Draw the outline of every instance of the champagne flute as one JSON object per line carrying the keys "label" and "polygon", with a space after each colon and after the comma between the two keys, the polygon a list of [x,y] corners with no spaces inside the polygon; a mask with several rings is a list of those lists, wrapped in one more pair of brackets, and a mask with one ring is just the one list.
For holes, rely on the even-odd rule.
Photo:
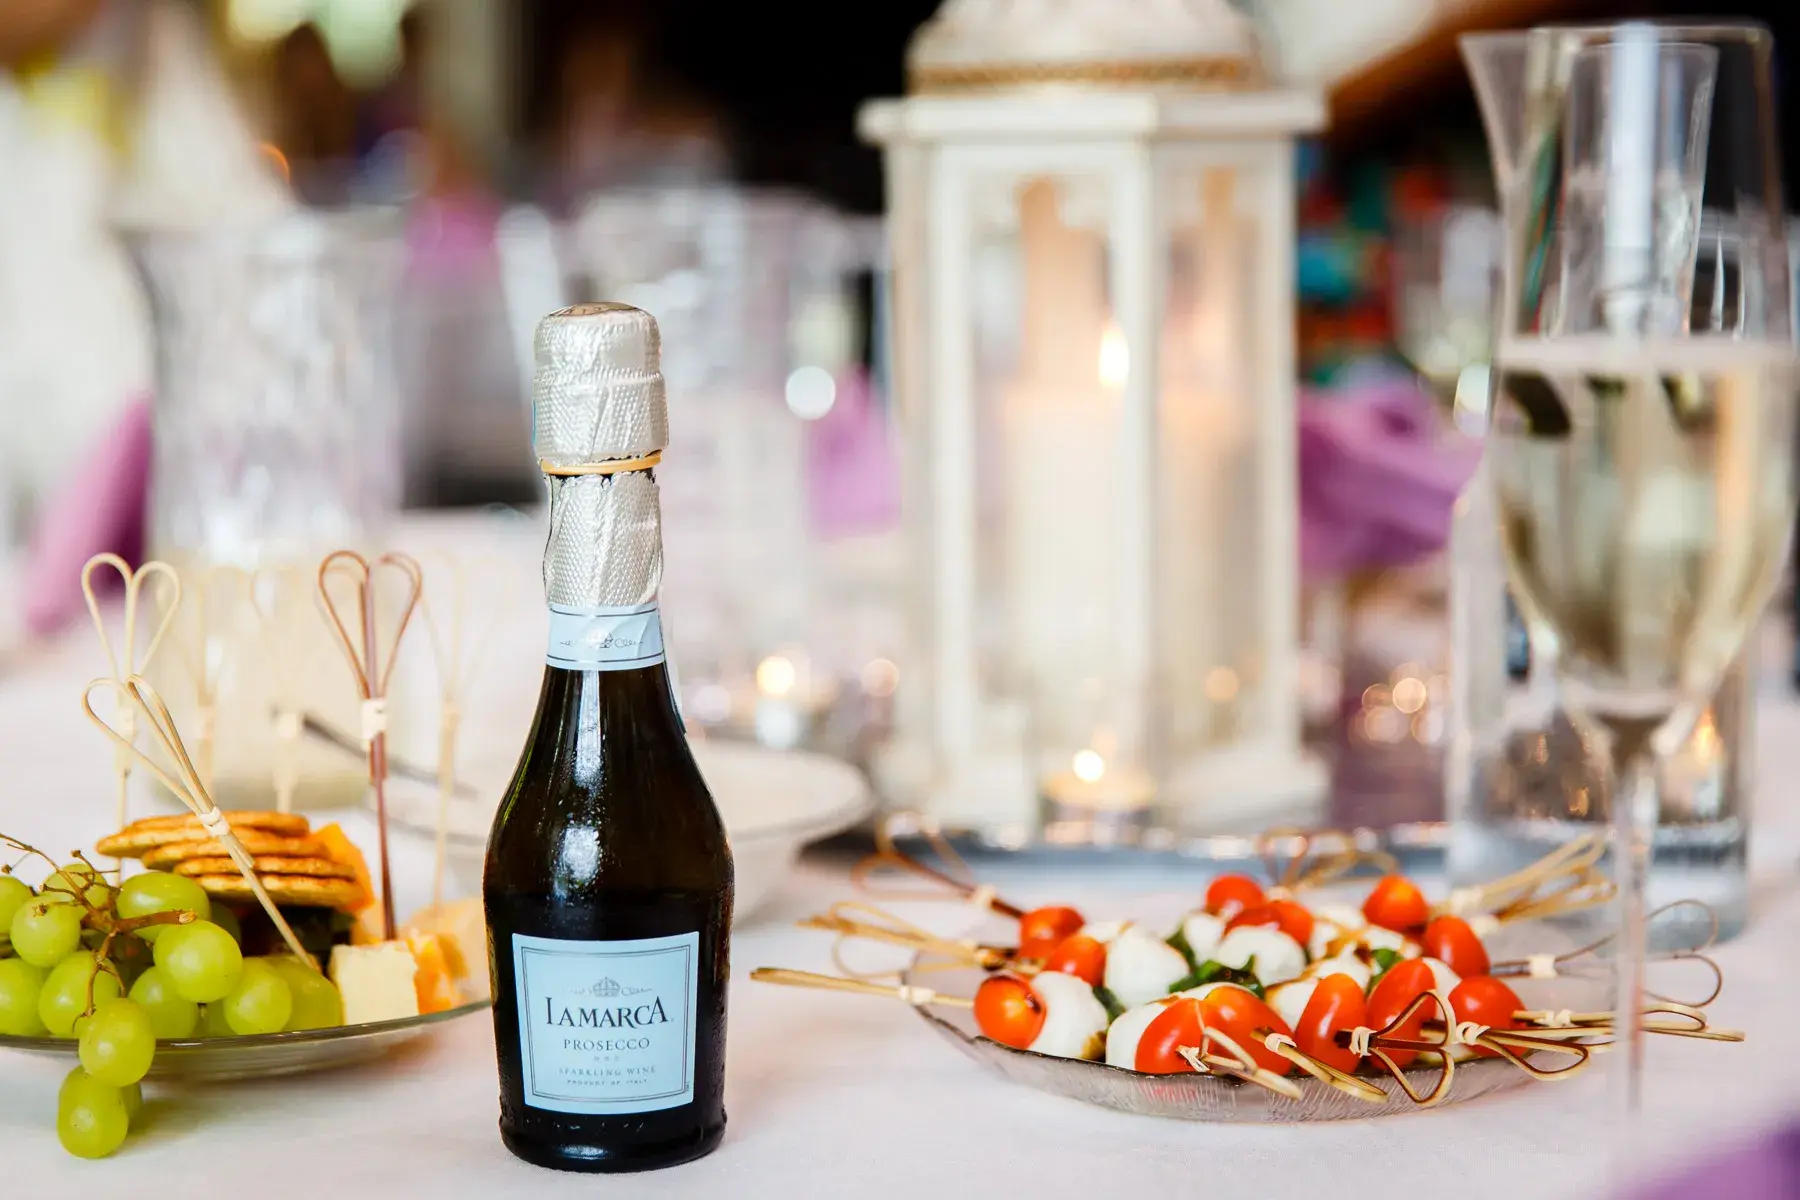
{"label": "champagne flute", "polygon": [[1770,68],[1772,38],[1758,25],[1633,25],[1532,31],[1523,171],[1500,329],[1494,423],[1487,445],[1498,495],[1507,572],[1536,638],[1556,648],[1569,714],[1611,748],[1614,773],[1610,799],[1620,927],[1616,960],[1619,1112],[1628,1120],[1641,1101],[1645,878],[1659,807],[1660,759],[1685,740],[1744,642],[1778,577],[1796,504],[1793,448],[1800,372],[1792,325]]}

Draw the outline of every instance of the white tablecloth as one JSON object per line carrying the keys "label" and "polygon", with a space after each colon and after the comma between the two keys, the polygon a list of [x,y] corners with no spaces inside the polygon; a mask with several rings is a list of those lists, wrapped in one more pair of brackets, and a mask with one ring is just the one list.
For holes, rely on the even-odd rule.
{"label": "white tablecloth", "polygon": [[[93,1164],[67,1158],[52,1133],[55,1089],[65,1067],[18,1055],[0,1055],[0,1196],[120,1195],[149,1182],[210,1196],[230,1186],[257,1200],[365,1196],[897,1197],[1296,1196],[1456,1195],[1460,1200],[1597,1195],[1606,1188],[1604,1073],[1405,1117],[1293,1127],[1213,1126],[1131,1117],[1028,1091],[989,1075],[930,1034],[898,1003],[748,984],[744,974],[758,964],[829,970],[825,937],[791,928],[791,920],[845,894],[841,865],[809,861],[790,878],[765,918],[735,936],[728,1076],[729,1131],[721,1150],[692,1166],[608,1180],[538,1170],[514,1160],[499,1143],[491,1020],[484,1014],[455,1022],[376,1065],[259,1084],[151,1090],[151,1125],[113,1159]],[[1756,912],[1748,934],[1719,953],[1729,979],[1714,1020],[1749,1031],[1744,1047],[1663,1039],[1652,1048],[1645,1168],[1716,1146],[1800,1108],[1794,1062],[1800,1059],[1800,901],[1792,884],[1800,814],[1789,815],[1792,769],[1800,760],[1800,710],[1771,669],[1761,723]],[[0,828],[56,851],[90,845],[110,815],[110,751],[78,711],[75,688],[101,666],[82,640],[0,682]],[[1000,877],[1007,895],[1026,901],[1073,898],[1093,912],[1129,912],[1132,893],[1168,887],[1169,879],[1084,877],[1074,889]],[[403,912],[422,898],[430,849],[408,840],[395,847]],[[959,914],[939,906],[915,910],[947,927]]]}

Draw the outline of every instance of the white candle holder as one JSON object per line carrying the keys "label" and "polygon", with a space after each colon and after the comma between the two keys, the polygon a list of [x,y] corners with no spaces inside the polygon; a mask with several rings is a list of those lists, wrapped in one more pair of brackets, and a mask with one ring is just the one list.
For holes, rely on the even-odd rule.
{"label": "white candle holder", "polygon": [[[1034,819],[1109,782],[1102,809],[1154,807],[1184,827],[1239,827],[1313,816],[1324,773],[1300,751],[1295,413],[1293,137],[1324,122],[1319,94],[1265,86],[1248,25],[1221,0],[1151,0],[1122,9],[1108,0],[950,0],[911,48],[912,95],[866,107],[861,130],[887,151],[894,276],[895,367],[914,561],[914,653],[899,703],[897,742],[880,771],[890,793],[943,819],[995,825]],[[1091,744],[1097,730],[1117,745],[1116,758]],[[1106,697],[1098,718],[1086,697]]]}

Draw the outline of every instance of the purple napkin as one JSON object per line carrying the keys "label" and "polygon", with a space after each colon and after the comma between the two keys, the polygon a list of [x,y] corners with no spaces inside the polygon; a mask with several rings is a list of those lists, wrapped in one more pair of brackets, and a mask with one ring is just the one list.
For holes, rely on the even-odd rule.
{"label": "purple napkin", "polygon": [[1756,1140],[1689,1169],[1635,1194],[1634,1200],[1782,1200],[1800,1197],[1800,1126],[1788,1126],[1765,1133]]}
{"label": "purple napkin", "polygon": [[[24,613],[27,629],[36,636],[52,635],[81,613],[85,605],[79,579],[84,565],[93,555],[111,551],[134,563],[141,556],[151,455],[151,405],[147,397],[128,402],[112,429],[39,508],[24,567]],[[116,581],[116,575],[108,571],[97,578]]]}
{"label": "purple napkin", "polygon": [[1309,580],[1409,564],[1445,546],[1452,507],[1479,460],[1480,446],[1476,441],[1447,434],[1432,400],[1412,381],[1384,381],[1344,391],[1303,393],[1298,422],[1302,570]]}

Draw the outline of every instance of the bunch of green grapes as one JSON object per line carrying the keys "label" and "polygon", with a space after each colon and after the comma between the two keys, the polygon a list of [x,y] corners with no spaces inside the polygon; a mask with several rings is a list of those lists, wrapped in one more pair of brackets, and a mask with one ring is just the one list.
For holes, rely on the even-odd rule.
{"label": "bunch of green grapes", "polygon": [[[102,1158],[119,1149],[142,1107],[140,1084],[152,1064],[156,1040],[264,1034],[342,1024],[342,1000],[335,986],[308,963],[289,957],[244,958],[238,942],[237,922],[228,909],[214,910],[206,893],[192,879],[155,870],[134,876],[115,886],[78,854],[78,860],[58,868],[35,891],[6,870],[0,870],[0,1035],[77,1038],[80,1065],[66,1078],[59,1093],[56,1131],[66,1151],[83,1158]],[[0,840],[34,854],[40,853],[10,839]]]}

